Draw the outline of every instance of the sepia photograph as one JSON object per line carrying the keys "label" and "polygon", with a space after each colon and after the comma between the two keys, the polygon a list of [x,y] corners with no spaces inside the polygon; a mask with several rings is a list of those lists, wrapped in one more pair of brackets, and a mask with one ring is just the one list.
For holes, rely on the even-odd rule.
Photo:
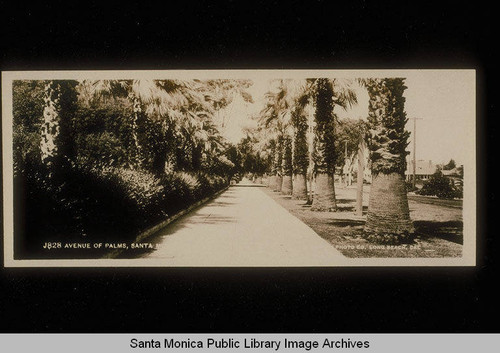
{"label": "sepia photograph", "polygon": [[415,350],[440,351],[469,346],[486,352],[500,326],[489,318],[500,315],[495,285],[498,281],[497,183],[492,181],[496,164],[497,111],[494,11],[480,3],[368,1],[230,1],[134,2],[120,5],[106,2],[0,2],[0,54],[2,217],[0,295],[0,351],[58,350],[109,352],[161,347],[173,350],[242,349],[314,350],[348,349],[369,342],[366,351]]}
{"label": "sepia photograph", "polygon": [[475,163],[476,83],[475,70],[176,70],[172,71],[52,71],[2,72],[4,213],[4,259],[6,267],[113,266],[200,267],[439,266],[474,266],[476,249],[476,192]]}

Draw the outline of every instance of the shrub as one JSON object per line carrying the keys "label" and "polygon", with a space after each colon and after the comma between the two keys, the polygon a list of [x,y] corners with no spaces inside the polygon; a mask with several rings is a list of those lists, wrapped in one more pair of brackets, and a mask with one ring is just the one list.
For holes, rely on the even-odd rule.
{"label": "shrub", "polygon": [[178,172],[174,174],[176,178],[179,183],[184,185],[188,192],[191,199],[195,200],[203,195],[201,195],[200,185],[201,187],[200,182],[197,177],[193,175],[186,172]]}
{"label": "shrub", "polygon": [[462,197],[462,191],[454,186],[453,182],[444,176],[440,170],[436,171],[417,193],[421,195],[436,196],[440,198],[450,199],[454,198],[458,198]]}
{"label": "shrub", "polygon": [[32,250],[38,250],[41,241],[68,241],[79,240],[83,237],[88,241],[127,241],[132,239],[141,231],[161,221],[196,202],[211,195],[227,184],[222,177],[178,172],[160,177],[148,172],[109,166],[82,167],[75,165],[64,170],[59,170],[53,179],[48,179],[49,170],[37,159],[28,159],[15,178],[15,195],[17,222],[25,227],[22,241],[31,245]]}
{"label": "shrub", "polygon": [[94,133],[86,135],[81,135],[77,137],[78,153],[78,160],[81,165],[92,165],[99,164],[113,166],[123,165],[127,160],[127,153],[118,137],[111,133],[107,132],[101,133]]}
{"label": "shrub", "polygon": [[416,186],[414,188],[412,181],[407,181],[405,182],[406,186],[407,192],[415,192],[419,190]]}

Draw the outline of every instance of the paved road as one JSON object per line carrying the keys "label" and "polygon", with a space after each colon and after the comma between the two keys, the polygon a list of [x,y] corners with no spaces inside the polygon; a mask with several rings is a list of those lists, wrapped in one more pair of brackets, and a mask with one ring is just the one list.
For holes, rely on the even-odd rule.
{"label": "paved road", "polygon": [[240,185],[231,187],[217,198],[171,224],[152,237],[149,241],[156,243],[157,249],[141,257],[164,261],[165,266],[323,266],[339,265],[344,256],[301,221],[292,215],[267,195],[258,187]]}

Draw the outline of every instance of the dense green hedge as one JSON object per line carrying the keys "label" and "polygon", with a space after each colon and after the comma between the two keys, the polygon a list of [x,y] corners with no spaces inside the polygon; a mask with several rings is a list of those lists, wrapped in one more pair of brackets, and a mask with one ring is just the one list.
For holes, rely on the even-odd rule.
{"label": "dense green hedge", "polygon": [[120,167],[108,167],[107,168],[68,166],[52,179],[47,178],[48,172],[42,164],[35,160],[28,160],[23,169],[15,178],[18,207],[24,207],[24,212],[18,214],[17,224],[24,226],[23,236],[31,238],[25,244],[31,244],[33,250],[40,249],[40,241],[80,241],[95,242],[108,241],[123,242],[131,240],[141,231],[188,207],[194,203],[213,194],[227,185],[227,180],[218,176],[209,176],[200,172],[195,174],[183,172],[176,172],[159,177],[149,172],[133,170]]}
{"label": "dense green hedge", "polygon": [[[15,226],[15,256],[21,258],[52,257],[97,257],[90,251],[50,252],[42,250],[45,242],[78,243],[92,243],[105,242],[124,243],[136,238],[137,234],[202,199],[212,195],[227,185],[236,168],[226,154],[227,144],[209,118],[211,111],[190,102],[184,102],[182,117],[153,111],[149,102],[142,102],[139,113],[134,111],[134,100],[127,95],[113,91],[104,96],[92,93],[91,87],[75,81],[59,82],[63,86],[71,85],[72,89],[65,89],[64,97],[73,104],[61,106],[59,126],[64,128],[59,136],[65,138],[57,143],[61,156],[50,166],[41,162],[41,143],[44,137],[45,81],[32,81],[16,80],[13,84],[13,135]],[[195,88],[185,89],[195,93]]]}

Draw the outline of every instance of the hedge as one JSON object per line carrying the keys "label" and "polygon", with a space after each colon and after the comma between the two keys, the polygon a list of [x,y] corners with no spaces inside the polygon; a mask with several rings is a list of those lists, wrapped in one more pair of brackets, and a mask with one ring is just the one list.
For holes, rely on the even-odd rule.
{"label": "hedge", "polygon": [[124,242],[132,240],[141,231],[161,221],[200,200],[212,195],[226,186],[228,181],[219,176],[210,176],[203,173],[176,172],[159,177],[151,173],[119,167],[81,167],[73,166],[61,171],[52,179],[47,178],[48,170],[39,162],[27,161],[23,169],[15,177],[16,223],[23,229],[17,229],[23,233],[19,238],[24,247],[18,250],[26,254],[37,252],[42,244],[48,241],[70,242],[74,241],[97,242]]}

